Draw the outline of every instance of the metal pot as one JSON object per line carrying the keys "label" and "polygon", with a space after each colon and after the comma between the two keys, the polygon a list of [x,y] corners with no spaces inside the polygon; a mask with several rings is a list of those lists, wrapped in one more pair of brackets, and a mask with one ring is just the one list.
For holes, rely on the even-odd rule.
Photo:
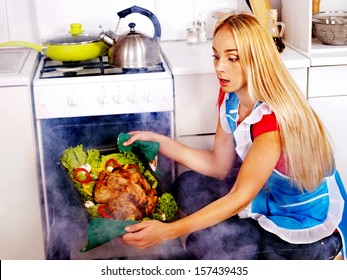
{"label": "metal pot", "polygon": [[109,64],[116,67],[123,68],[144,68],[153,66],[161,62],[160,53],[159,41],[161,34],[161,28],[157,17],[151,12],[143,8],[136,6],[134,6],[117,13],[120,19],[125,17],[130,14],[135,13],[139,13],[149,18],[152,22],[154,26],[155,32],[154,36],[150,37],[144,34],[135,31],[135,23],[129,23],[130,30],[127,34],[119,35],[111,31],[100,33],[99,37],[106,45],[110,47],[108,55],[109,55]]}
{"label": "metal pot", "polygon": [[32,43],[23,41],[11,41],[0,44],[0,47],[20,47],[31,48],[54,60],[63,61],[80,61],[93,59],[99,56],[103,56],[107,53],[108,47],[104,43],[100,41],[98,34],[89,34],[85,33],[80,23],[71,23],[69,33],[56,36],[43,41],[42,45]]}

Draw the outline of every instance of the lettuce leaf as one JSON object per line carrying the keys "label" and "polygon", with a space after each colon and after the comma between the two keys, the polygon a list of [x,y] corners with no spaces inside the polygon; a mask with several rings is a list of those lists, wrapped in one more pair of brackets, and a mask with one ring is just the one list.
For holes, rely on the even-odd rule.
{"label": "lettuce leaf", "polygon": [[61,162],[64,167],[69,170],[69,171],[79,167],[85,164],[87,159],[87,154],[83,149],[83,145],[81,144],[75,147],[69,147],[65,150],[63,155],[61,158]]}

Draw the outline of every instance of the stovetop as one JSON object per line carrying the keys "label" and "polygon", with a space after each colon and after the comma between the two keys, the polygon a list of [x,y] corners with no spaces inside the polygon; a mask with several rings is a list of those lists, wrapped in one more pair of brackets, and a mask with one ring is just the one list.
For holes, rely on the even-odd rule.
{"label": "stovetop", "polygon": [[108,60],[108,56],[104,56],[93,59],[85,61],[69,62],[64,62],[52,60],[46,57],[43,60],[42,66],[40,70],[39,79],[61,78],[78,77],[98,76],[111,75],[134,74],[145,73],[149,73],[164,72],[165,70],[162,62],[153,66],[145,68],[119,68],[109,65]]}

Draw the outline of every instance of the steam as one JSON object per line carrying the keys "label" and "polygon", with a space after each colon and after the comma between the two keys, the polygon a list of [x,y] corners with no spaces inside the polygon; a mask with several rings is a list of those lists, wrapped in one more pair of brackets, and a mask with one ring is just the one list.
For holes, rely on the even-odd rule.
{"label": "steam", "polygon": [[[51,259],[111,259],[115,258],[154,259],[182,258],[183,250],[182,245],[179,240],[170,241],[145,252],[121,243],[118,239],[85,253],[80,253],[81,248],[87,244],[87,236],[88,218],[78,195],[73,186],[71,186],[68,177],[60,163],[60,158],[67,147],[82,144],[85,149],[94,148],[116,147],[116,140],[120,132],[128,132],[134,130],[148,130],[168,135],[172,134],[172,112],[161,112],[157,113],[126,114],[103,116],[84,117],[40,120],[42,151],[43,162],[44,174],[43,189],[47,194],[47,200],[42,202],[43,214],[48,216],[48,232],[45,233],[47,241],[46,248],[46,258]],[[166,189],[170,188],[171,180],[171,161],[159,156],[158,163],[158,169],[161,173],[158,179]]]}
{"label": "steam", "polygon": [[[186,242],[187,258],[190,259],[247,259],[254,259],[258,258],[259,248],[261,241],[258,223],[251,219],[240,219],[236,216],[211,227],[191,234],[187,237]],[[222,181],[204,176],[191,171],[186,172],[181,175],[174,184],[175,196],[181,210],[187,214],[193,213],[228,193],[233,184],[236,179],[239,167],[237,165],[228,179]]]}

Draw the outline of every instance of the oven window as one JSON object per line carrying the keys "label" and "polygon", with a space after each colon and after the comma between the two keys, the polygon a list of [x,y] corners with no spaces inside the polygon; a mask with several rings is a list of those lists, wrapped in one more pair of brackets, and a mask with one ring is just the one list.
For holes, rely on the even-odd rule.
{"label": "oven window", "polygon": [[[106,147],[116,147],[116,141],[117,137],[120,132],[128,132],[134,130],[150,130],[170,136],[172,136],[172,112],[157,112],[155,113],[146,113],[102,116],[50,119],[39,120],[38,125],[41,135],[41,155],[43,155],[43,162],[41,162],[41,167],[43,171],[42,189],[46,197],[44,204],[46,219],[46,227],[49,234],[46,239],[46,243],[47,250],[46,254],[48,259],[70,259],[73,248],[74,240],[78,241],[85,233],[88,222],[87,216],[80,202],[69,184],[64,171],[60,163],[60,158],[64,150],[69,147],[82,144],[85,149],[93,148],[100,149]],[[172,180],[172,164],[170,160],[164,157],[159,155],[157,169],[157,176],[164,191],[170,191],[169,187]]]}

